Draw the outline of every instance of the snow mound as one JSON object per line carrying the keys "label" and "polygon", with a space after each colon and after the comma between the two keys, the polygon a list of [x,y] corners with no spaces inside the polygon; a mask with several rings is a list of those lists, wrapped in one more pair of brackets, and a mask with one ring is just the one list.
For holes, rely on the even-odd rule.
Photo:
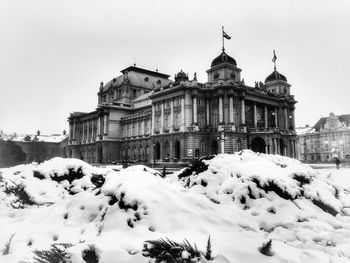
{"label": "snow mound", "polygon": [[[298,202],[298,200],[309,200],[326,212],[334,216],[338,214],[344,215],[348,215],[347,209],[350,205],[349,198],[346,191],[331,181],[320,177],[314,170],[298,161],[290,158],[277,155],[264,155],[256,154],[248,150],[230,155],[226,154],[220,155],[213,159],[205,160],[200,161],[206,166],[206,171],[200,172],[194,172],[184,180],[187,186],[199,193],[204,194],[213,201],[219,203],[233,202],[242,204],[246,208],[254,204],[253,200],[260,199],[266,199],[271,192],[283,199]],[[179,177],[183,177],[180,173]]]}
{"label": "snow mound", "polygon": [[[23,193],[28,195],[29,204],[35,204],[40,205],[53,203],[62,199],[69,195],[84,191],[88,189],[92,189],[96,187],[92,178],[99,175],[104,178],[107,174],[112,172],[112,170],[95,168],[80,160],[74,159],[66,159],[57,157],[38,165],[33,164],[27,165],[22,165],[7,169],[3,169],[2,177],[3,183],[3,189],[13,189],[21,187],[23,189]],[[10,196],[0,193],[0,198],[2,198],[2,204],[8,205],[16,202],[16,197],[10,195]]]}
{"label": "snow mound", "polygon": [[[231,262],[284,262],[288,263],[327,262],[350,262],[350,241],[349,192],[329,179],[323,177],[309,167],[295,160],[282,156],[257,154],[249,150],[231,155],[220,155],[200,161],[200,165],[180,172],[180,180],[173,176],[161,178],[156,171],[144,166],[134,166],[118,171],[93,167],[79,160],[55,158],[40,165],[25,165],[1,170],[0,249],[14,232],[9,254],[0,256],[0,262],[33,262],[34,250],[50,249],[56,243],[73,244],[65,250],[73,263],[84,263],[89,252],[102,263],[137,263],[158,262],[149,258],[143,250],[151,244],[165,245],[170,244],[191,244],[203,252],[210,237],[213,260],[207,260],[198,256],[200,262],[226,263]],[[12,182],[25,186],[24,190],[40,206],[29,205],[17,210],[9,205],[10,197],[3,189]],[[183,260],[190,260],[187,249],[174,248]],[[265,256],[262,247],[270,241],[271,246]],[[153,247],[152,254],[162,254]],[[166,244],[160,240],[169,240]]]}

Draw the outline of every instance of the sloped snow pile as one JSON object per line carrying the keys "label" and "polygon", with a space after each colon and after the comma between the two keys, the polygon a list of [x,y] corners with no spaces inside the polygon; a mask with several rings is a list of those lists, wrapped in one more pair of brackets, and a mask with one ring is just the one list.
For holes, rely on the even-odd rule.
{"label": "sloped snow pile", "polygon": [[20,208],[24,205],[31,205],[35,204],[39,205],[51,203],[60,200],[70,194],[75,194],[82,191],[95,188],[99,184],[99,180],[104,180],[105,175],[110,172],[110,170],[95,168],[80,160],[74,159],[65,159],[57,157],[38,165],[31,164],[29,165],[22,165],[11,168],[5,169],[2,175],[3,182],[0,186],[4,190],[0,193],[1,203],[18,207],[20,202]]}
{"label": "sloped snow pile", "polygon": [[[288,263],[315,262],[350,262],[350,237],[349,196],[343,188],[329,180],[321,179],[315,171],[297,161],[285,157],[270,155],[259,155],[247,150],[233,155],[221,155],[207,160],[178,180],[174,177],[162,178],[153,170],[144,166],[134,166],[117,172],[112,170],[92,167],[81,161],[70,159],[54,159],[38,166],[26,165],[2,170],[0,190],[12,181],[24,186],[24,190],[40,206],[28,205],[16,210],[8,204],[11,200],[8,194],[0,191],[0,250],[14,233],[8,253],[0,256],[0,262],[37,262],[33,258],[54,249],[74,263],[94,262],[109,263],[135,263],[160,262],[156,255],[161,255],[163,259],[173,254],[184,262],[211,262],[215,263],[242,262],[284,262]],[[200,253],[204,251],[210,235],[212,260],[208,260]],[[170,252],[164,253],[163,246]]]}
{"label": "sloped snow pile", "polygon": [[[247,150],[231,155],[218,155],[215,159],[202,161],[207,167],[206,171],[199,173],[193,173],[189,176],[179,175],[185,186],[197,193],[207,196],[212,202],[223,205],[231,204],[242,209],[244,213],[253,217],[259,229],[282,241],[297,247],[305,247],[325,251],[332,250],[332,254],[346,255],[346,258],[350,255],[348,251],[343,251],[343,247],[349,245],[350,200],[350,192],[330,180],[320,176],[315,170],[294,159],[277,155],[270,155],[258,154]],[[242,226],[250,230],[252,225],[246,224]],[[343,239],[345,230],[347,238]]]}

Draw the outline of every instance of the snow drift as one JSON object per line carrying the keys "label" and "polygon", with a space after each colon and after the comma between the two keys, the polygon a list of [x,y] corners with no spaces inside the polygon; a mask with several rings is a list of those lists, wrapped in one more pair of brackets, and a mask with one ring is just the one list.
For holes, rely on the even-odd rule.
{"label": "snow drift", "polygon": [[[93,167],[79,160],[55,158],[40,165],[25,165],[0,170],[0,250],[13,235],[8,253],[0,256],[0,262],[35,262],[35,251],[49,249],[54,244],[71,244],[65,250],[72,263],[85,263],[88,251],[92,251],[99,262],[107,263],[118,262],[130,262],[143,263],[156,261],[141,251],[148,246],[146,241],[168,239],[179,243],[185,240],[203,252],[210,236],[213,259],[207,261],[203,256],[196,259],[203,262],[350,262],[350,201],[349,190],[344,189],[329,178],[324,178],[312,169],[293,159],[276,155],[265,155],[244,151],[231,155],[219,155],[211,159],[199,161],[198,165],[163,179],[153,170],[144,166],[134,166],[117,172],[113,170]],[[270,257],[263,254],[258,249],[270,240],[272,245]],[[189,257],[188,253],[182,252],[183,262]],[[22,202],[25,195],[29,202]]]}

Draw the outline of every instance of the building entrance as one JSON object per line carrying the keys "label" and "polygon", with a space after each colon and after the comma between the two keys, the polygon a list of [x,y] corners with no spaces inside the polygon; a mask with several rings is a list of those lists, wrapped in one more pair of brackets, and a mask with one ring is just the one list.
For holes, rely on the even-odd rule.
{"label": "building entrance", "polygon": [[251,150],[255,152],[266,153],[265,150],[265,145],[266,147],[265,140],[263,138],[259,137],[256,137],[252,140],[251,145]]}

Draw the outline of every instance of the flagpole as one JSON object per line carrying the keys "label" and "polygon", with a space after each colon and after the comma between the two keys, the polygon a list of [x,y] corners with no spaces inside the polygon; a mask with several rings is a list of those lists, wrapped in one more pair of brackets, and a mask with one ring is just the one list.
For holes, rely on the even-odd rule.
{"label": "flagpole", "polygon": [[224,44],[224,26],[222,26],[222,51],[224,52],[225,51]]}

